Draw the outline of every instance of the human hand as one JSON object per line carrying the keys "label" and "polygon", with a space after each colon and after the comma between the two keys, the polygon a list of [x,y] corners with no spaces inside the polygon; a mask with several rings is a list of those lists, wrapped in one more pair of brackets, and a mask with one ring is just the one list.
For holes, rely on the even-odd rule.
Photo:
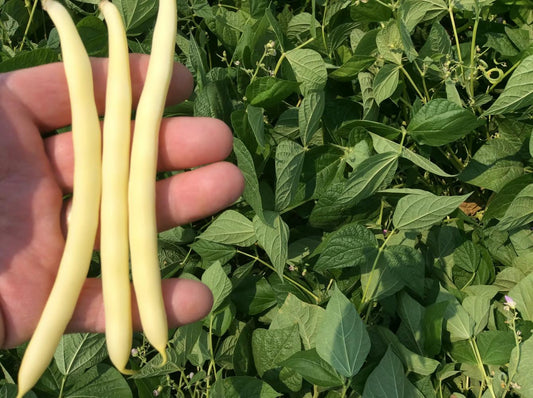
{"label": "human hand", "polygon": [[[66,81],[62,64],[55,63],[0,75],[0,347],[7,348],[14,347],[30,339],[55,279],[65,242],[67,202],[63,197],[72,192],[73,172],[73,155],[71,133],[42,137],[45,133],[70,124],[70,109]],[[222,160],[228,156],[232,148],[232,136],[228,127],[217,119],[184,117],[163,119],[160,136],[158,169],[162,171],[197,168],[157,182],[157,213],[158,229],[164,230],[208,216],[230,205],[241,195],[244,185],[242,174],[235,166]],[[175,327],[201,319],[210,311],[213,296],[205,285],[191,280],[165,279],[162,284],[169,327]],[[105,328],[101,283],[98,278],[88,278],[79,297],[73,317],[67,328],[68,332],[103,332]],[[178,103],[190,95],[193,85],[191,74],[181,65],[176,64],[166,104]],[[106,59],[92,59],[97,107],[102,115],[105,106]],[[134,104],[138,100],[147,67],[148,56],[132,55],[130,59]],[[140,330],[140,322],[133,297],[134,328]]]}

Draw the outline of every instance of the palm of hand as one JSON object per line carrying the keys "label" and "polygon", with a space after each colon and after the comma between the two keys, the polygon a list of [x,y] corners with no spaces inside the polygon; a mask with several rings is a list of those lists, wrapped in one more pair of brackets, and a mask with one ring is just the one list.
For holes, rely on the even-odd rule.
{"label": "palm of hand", "polygon": [[[62,196],[72,192],[72,148],[69,134],[62,134],[43,139],[41,133],[70,124],[68,98],[61,64],[54,64],[0,76],[0,346],[13,347],[29,339],[37,322],[55,277],[64,246],[64,233],[62,226],[67,202]],[[219,161],[228,155],[231,148],[231,135],[227,127],[214,119],[185,118],[165,120],[161,131],[159,168],[165,170],[194,167],[205,164],[209,165],[158,183],[158,226],[163,229],[204,217],[228,206],[241,194],[243,187],[242,175],[233,165]],[[211,304],[211,295],[205,286],[189,280],[164,280],[163,288],[170,327],[201,319],[208,311]],[[100,283],[98,279],[87,279],[68,330],[101,332],[105,328]],[[168,102],[177,102],[187,97],[192,86],[190,76],[184,69],[177,66],[169,94]],[[146,64],[146,57],[133,56],[131,60],[134,97],[138,97]],[[104,87],[106,61],[98,60],[93,63],[95,87]],[[96,99],[99,109],[103,109],[104,89],[95,89]],[[134,327],[139,328],[138,316],[134,314]]]}
{"label": "palm of hand", "polygon": [[[2,140],[0,162],[0,214],[1,224],[0,245],[0,289],[2,297],[2,310],[4,329],[0,331],[10,346],[11,336],[28,336],[31,332],[31,325],[20,321],[21,317],[32,319],[37,319],[42,308],[38,303],[44,303],[53,282],[64,244],[59,221],[62,207],[62,197],[61,190],[55,178],[38,129],[25,114],[25,110],[12,97],[4,98],[11,94],[3,89],[0,94],[2,129]],[[21,342],[15,339],[14,344]]]}

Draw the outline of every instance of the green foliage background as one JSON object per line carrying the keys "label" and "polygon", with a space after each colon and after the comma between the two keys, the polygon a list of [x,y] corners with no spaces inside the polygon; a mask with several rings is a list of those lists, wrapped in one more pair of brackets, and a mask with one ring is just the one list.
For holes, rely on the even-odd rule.
{"label": "green foliage background", "polygon": [[[247,186],[242,198],[229,209],[211,218],[160,234],[161,274],[200,279],[212,288],[215,298],[213,310],[204,321],[169,332],[169,364],[156,368],[159,359],[138,333],[130,366],[140,370],[134,377],[124,377],[109,364],[103,335],[73,334],[64,337],[46,374],[28,396],[49,397],[203,397],[499,397],[533,397],[533,234],[532,118],[533,92],[533,2],[529,0],[350,0],[235,1],[177,0],[180,9],[175,59],[189,66],[196,79],[193,98],[166,111],[167,116],[192,115],[220,118],[233,128],[235,139],[233,158],[245,174]],[[60,46],[56,31],[36,0],[0,0],[1,73],[60,60]],[[132,52],[148,53],[157,4],[152,0],[114,0],[123,15]],[[66,1],[90,55],[99,57],[107,54],[107,34],[94,0]],[[0,352],[3,379],[0,395],[14,397],[16,373],[25,347]],[[92,273],[98,275],[97,255]]]}

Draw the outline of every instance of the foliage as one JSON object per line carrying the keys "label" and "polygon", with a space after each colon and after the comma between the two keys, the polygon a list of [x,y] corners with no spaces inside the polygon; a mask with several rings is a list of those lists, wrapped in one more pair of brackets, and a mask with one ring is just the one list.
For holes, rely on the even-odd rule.
{"label": "foliage", "polygon": [[[533,2],[529,0],[325,0],[274,2],[262,0],[180,0],[176,59],[191,68],[197,83],[192,99],[166,110],[167,116],[194,115],[221,118],[233,128],[235,139],[232,159],[243,171],[247,185],[241,201],[210,219],[166,231],[160,235],[162,274],[200,279],[212,289],[216,301],[212,311],[204,321],[170,331],[169,364],[158,369],[159,359],[138,333],[130,366],[140,370],[133,378],[120,375],[107,361],[103,335],[65,335],[50,367],[34,391],[39,397],[102,396],[103,391],[118,397],[182,396],[243,397],[533,397],[533,249],[532,132],[533,86]],[[1,72],[59,60],[58,35],[35,1],[1,0]],[[153,0],[116,0],[126,23],[131,52],[149,52],[155,9]],[[67,1],[91,56],[106,56],[106,30],[93,1]],[[0,393],[14,397],[14,380],[24,347],[0,353],[5,379]]]}

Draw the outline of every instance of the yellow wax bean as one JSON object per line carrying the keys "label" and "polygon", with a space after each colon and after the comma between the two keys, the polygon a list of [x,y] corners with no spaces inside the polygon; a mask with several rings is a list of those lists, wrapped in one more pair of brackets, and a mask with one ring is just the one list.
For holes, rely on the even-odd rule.
{"label": "yellow wax bean", "polygon": [[133,139],[130,170],[129,191],[129,231],[132,275],[143,331],[149,342],[161,353],[164,364],[167,359],[165,351],[168,337],[167,319],[162,295],[161,278],[157,250],[157,232],[155,208],[155,185],[159,131],[166,96],[172,74],[177,22],[176,0],[160,0],[158,13],[152,41],[152,49],[146,79],[137,109]]}
{"label": "yellow wax bean", "polygon": [[127,375],[135,372],[125,369],[131,352],[132,331],[131,298],[129,271],[128,210],[128,186],[130,147],[132,98],[128,46],[122,18],[116,6],[107,0],[102,0],[99,7],[107,23],[109,42],[109,58],[106,97],[105,117],[103,126],[102,191],[100,239],[100,254],[105,316],[105,332],[107,347],[110,359],[118,370]]}
{"label": "yellow wax bean", "polygon": [[56,0],[42,0],[43,8],[48,12],[58,31],[61,43],[63,60],[68,86],[71,105],[74,154],[74,189],[70,219],[66,243],[56,279],[36,329],[26,349],[18,375],[18,385],[19,389],[17,397],[21,397],[34,386],[47,367],[72,315],[89,268],[97,230],[101,185],[101,130],[94,98],[92,73],[90,61],[74,24],[67,10]]}

